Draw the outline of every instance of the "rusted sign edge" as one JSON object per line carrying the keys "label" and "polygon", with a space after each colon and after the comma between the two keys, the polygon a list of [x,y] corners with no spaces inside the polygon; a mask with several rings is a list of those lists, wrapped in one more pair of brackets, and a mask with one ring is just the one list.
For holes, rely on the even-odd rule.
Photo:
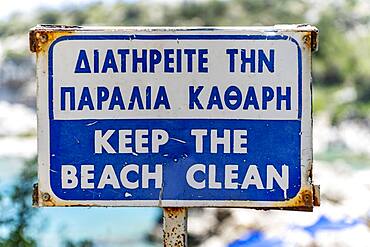
{"label": "rusted sign edge", "polygon": [[45,24],[40,24],[32,28],[32,30],[47,30],[64,31],[68,30],[73,31],[118,31],[122,30],[139,31],[146,31],[150,30],[157,31],[188,31],[186,30],[195,31],[203,31],[201,30],[210,31],[214,30],[221,31],[219,30],[250,31],[264,31],[269,32],[273,31],[296,32],[309,32],[313,31],[317,32],[318,30],[316,27],[309,24],[280,24],[272,26],[181,26],[177,27],[165,26],[87,26],[67,25]]}
{"label": "rusted sign edge", "polygon": [[310,48],[312,52],[314,52],[318,51],[318,30],[314,30],[306,33],[308,34],[304,36],[304,43],[306,46],[306,47]]}
{"label": "rusted sign edge", "polygon": [[100,31],[110,31],[114,32],[121,31],[174,31],[172,32],[181,31],[218,31],[222,30],[229,31],[245,31],[268,32],[306,32],[310,34],[306,36],[305,42],[313,51],[317,51],[318,47],[318,29],[315,27],[308,24],[279,25],[271,26],[261,26],[239,27],[166,27],[150,27],[138,26],[134,27],[116,26],[102,26],[98,27],[90,26],[62,25],[46,24],[41,24],[30,29],[29,36],[30,52],[36,52],[45,51],[45,45],[50,42],[61,36],[79,31],[85,32]]}
{"label": "rusted sign edge", "polygon": [[57,38],[64,35],[74,33],[76,30],[76,26],[74,26],[56,25],[60,28],[51,28],[51,24],[46,26],[37,26],[33,28],[29,31],[29,43],[30,51],[36,53],[41,52],[45,52],[48,50],[49,44],[55,40]]}
{"label": "rusted sign edge", "polygon": [[[227,208],[245,208],[261,210],[284,210],[303,211],[307,211],[312,212],[314,206],[320,206],[320,190],[318,185],[313,185],[308,187],[302,187],[298,194],[293,198],[287,201],[275,202],[277,201],[271,203],[272,206],[227,206]],[[87,201],[83,203],[73,202],[64,202],[59,200],[52,197],[49,193],[40,191],[36,185],[33,190],[33,207],[40,207],[44,206],[49,207],[74,207],[85,206],[92,207],[90,206],[99,207],[118,207],[123,205],[115,205],[108,206],[104,203],[100,205],[95,202],[91,202]],[[152,207],[154,206],[162,208],[170,207],[167,205],[163,206],[160,201],[155,205],[141,206],[144,207]],[[226,206],[210,205],[206,207],[220,208],[225,208]],[[171,207],[176,208],[180,208],[185,206],[183,205],[179,206],[171,205]],[[124,205],[126,207],[134,207],[137,205]],[[190,206],[193,207],[204,207],[206,206]]]}

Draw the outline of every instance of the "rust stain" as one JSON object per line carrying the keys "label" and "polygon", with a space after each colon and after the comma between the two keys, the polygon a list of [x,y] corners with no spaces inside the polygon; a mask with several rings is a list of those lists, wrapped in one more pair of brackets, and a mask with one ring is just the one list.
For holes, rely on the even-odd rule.
{"label": "rust stain", "polygon": [[80,27],[76,26],[56,25],[39,25],[29,31],[29,41],[30,51],[38,53],[47,51],[50,45],[53,41],[59,37],[74,33]]}
{"label": "rust stain", "polygon": [[42,196],[41,197],[43,201],[49,201],[50,199],[50,195],[47,193],[42,193]]}
{"label": "rust stain", "polygon": [[187,228],[187,208],[182,208],[168,207],[163,209],[163,245],[166,247],[183,247],[187,246],[187,234],[186,236]]}
{"label": "rust stain", "polygon": [[[48,192],[43,192],[37,189],[34,189],[33,193],[34,193],[33,198],[34,198],[35,202],[33,205],[35,207],[108,207],[103,205],[98,205],[94,203],[88,203],[90,202],[82,203],[72,203],[69,201],[64,201],[59,199],[55,199],[52,194],[46,193]],[[37,192],[37,196],[38,197],[34,196]]]}
{"label": "rust stain", "polygon": [[165,208],[165,209],[167,213],[170,218],[177,218],[179,214],[184,213],[184,209],[185,211],[186,209],[179,207],[172,207],[168,208]]}
{"label": "rust stain", "polygon": [[38,207],[39,205],[38,206],[39,196],[38,183],[36,183],[33,185],[32,200],[32,206],[34,207]]}
{"label": "rust stain", "polygon": [[274,208],[276,207],[282,209],[291,210],[304,211],[308,211],[313,212],[314,200],[313,186],[303,186],[297,195],[293,198],[287,201],[279,202],[274,203]]}
{"label": "rust stain", "polygon": [[307,177],[311,180],[313,176],[313,163],[312,159],[308,161],[307,171],[306,173],[306,177]]}
{"label": "rust stain", "polygon": [[39,205],[46,206],[55,206],[56,204],[54,200],[50,194],[45,192],[38,191],[38,205],[41,206]]}
{"label": "rust stain", "polygon": [[320,185],[314,185],[313,190],[314,188],[313,193],[313,202],[314,206],[320,206]]}
{"label": "rust stain", "polygon": [[71,34],[73,32],[68,31],[67,33],[66,31],[60,32],[48,30],[31,30],[29,34],[30,51],[38,53],[43,52],[47,52],[50,45],[55,39],[59,37],[67,34]]}
{"label": "rust stain", "polygon": [[312,51],[316,52],[318,49],[319,41],[318,37],[319,31],[317,30],[313,31],[311,33],[311,41],[312,39],[311,43]]}
{"label": "rust stain", "polygon": [[309,32],[308,33],[307,31],[303,37],[303,41],[305,45],[305,47],[309,48],[313,52],[317,51],[318,49],[318,30],[314,30]]}

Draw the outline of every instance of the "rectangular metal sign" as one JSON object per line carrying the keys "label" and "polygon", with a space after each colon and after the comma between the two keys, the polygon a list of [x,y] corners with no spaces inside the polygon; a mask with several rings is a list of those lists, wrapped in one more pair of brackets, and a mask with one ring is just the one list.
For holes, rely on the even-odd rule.
{"label": "rectangular metal sign", "polygon": [[54,26],[38,26],[30,32],[30,49],[37,53],[38,98],[38,130],[39,182],[35,197],[37,206],[146,206],[173,207],[240,207],[297,209],[311,210],[315,201],[314,187],[311,181],[312,156],[311,77],[311,53],[317,47],[317,29],[308,25],[292,26],[229,28],[98,28]]}

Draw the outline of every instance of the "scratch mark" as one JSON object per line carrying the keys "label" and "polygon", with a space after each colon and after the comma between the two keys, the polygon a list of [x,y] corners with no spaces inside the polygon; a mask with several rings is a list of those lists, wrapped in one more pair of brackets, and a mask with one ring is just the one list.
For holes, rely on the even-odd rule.
{"label": "scratch mark", "polygon": [[74,136],[75,141],[76,139],[77,144],[81,143],[80,142],[79,139]]}
{"label": "scratch mark", "polygon": [[94,121],[94,122],[86,124],[86,126],[91,126],[97,123],[99,121]]}
{"label": "scratch mark", "polygon": [[132,194],[128,192],[125,192],[124,196],[127,198],[130,197],[132,197]]}
{"label": "scratch mark", "polygon": [[186,143],[186,141],[180,139],[174,138],[169,138],[171,139],[178,142],[182,143]]}
{"label": "scratch mark", "polygon": [[162,201],[163,193],[164,183],[162,179],[161,190],[160,188],[159,199],[159,205],[157,206],[162,207]]}

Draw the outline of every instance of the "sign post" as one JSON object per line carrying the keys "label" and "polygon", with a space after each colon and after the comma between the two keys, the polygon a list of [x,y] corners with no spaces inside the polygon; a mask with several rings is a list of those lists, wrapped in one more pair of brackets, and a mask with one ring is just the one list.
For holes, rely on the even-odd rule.
{"label": "sign post", "polygon": [[179,207],[175,208],[172,208],[163,208],[163,243],[165,247],[170,247],[174,246],[179,247],[187,247],[187,208],[183,207]]}
{"label": "sign post", "polygon": [[[34,194],[34,206],[143,206],[164,208],[165,230],[179,224],[177,235],[186,234],[186,207],[241,207],[245,208],[299,210],[312,211],[314,206],[319,204],[319,191],[312,181],[311,52],[317,49],[317,28],[307,25],[286,25],[270,27],[210,28],[82,27],[40,25],[30,31],[30,47],[37,55],[38,105],[38,147],[39,181]],[[165,241],[173,242],[172,236],[165,233]]]}

